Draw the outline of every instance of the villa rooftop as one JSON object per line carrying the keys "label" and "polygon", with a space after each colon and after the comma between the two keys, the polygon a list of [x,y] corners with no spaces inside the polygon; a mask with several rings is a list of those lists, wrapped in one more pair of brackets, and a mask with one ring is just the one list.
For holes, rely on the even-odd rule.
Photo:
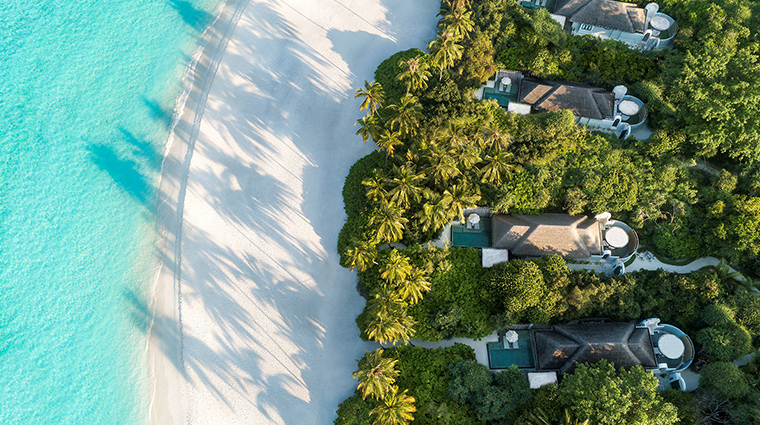
{"label": "villa rooftop", "polygon": [[520,96],[520,102],[528,104],[539,110],[552,111],[571,110],[575,116],[596,119],[612,118],[614,108],[614,94],[603,89],[584,85],[562,83],[556,82],[540,81],[527,78],[523,80]]}
{"label": "villa rooftop", "polygon": [[645,28],[646,16],[645,10],[632,3],[621,2],[612,0],[557,0],[554,13],[566,17],[571,21],[629,33],[643,33]]}
{"label": "villa rooftop", "polygon": [[537,365],[540,370],[558,370],[562,373],[572,372],[576,363],[592,363],[604,359],[613,363],[619,367],[630,367],[638,365],[648,369],[654,369],[658,365],[647,328],[636,328],[634,322],[614,323],[595,323],[555,325],[551,330],[538,330],[534,332]]}
{"label": "villa rooftop", "polygon": [[509,249],[515,256],[532,257],[542,257],[554,254],[558,254],[566,258],[586,259],[593,255],[602,255],[602,238],[600,226],[598,222],[585,216],[572,216],[565,214],[544,213],[536,215],[494,215],[491,220],[492,232],[492,243],[494,248]]}

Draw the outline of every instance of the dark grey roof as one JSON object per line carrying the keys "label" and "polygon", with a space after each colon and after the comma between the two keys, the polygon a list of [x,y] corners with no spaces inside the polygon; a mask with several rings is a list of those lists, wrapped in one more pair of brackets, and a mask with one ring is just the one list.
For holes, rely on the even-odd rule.
{"label": "dark grey roof", "polygon": [[619,322],[617,323],[567,324],[554,326],[552,330],[538,330],[534,332],[537,366],[541,370],[558,370],[562,373],[568,373],[572,371],[577,363],[593,363],[603,359],[613,363],[618,367],[631,367],[637,365],[653,370],[657,365],[651,340],[646,328],[636,328],[634,322]]}
{"label": "dark grey roof", "polygon": [[557,370],[561,368],[570,360],[572,356],[580,347],[579,343],[572,339],[566,337],[558,332],[546,331],[536,332],[536,338],[537,358],[540,362],[537,367],[546,370]]}
{"label": "dark grey roof", "polygon": [[600,255],[602,251],[601,229],[598,222],[585,216],[572,216],[565,214],[544,213],[536,215],[505,215],[497,214],[492,217],[492,246],[496,248],[509,249],[513,255],[527,257],[540,257],[556,254],[568,258],[588,259],[592,254]]}
{"label": "dark grey roof", "polygon": [[617,30],[630,33],[643,33],[645,24],[645,11],[635,4],[609,0],[558,0],[555,7],[555,14],[567,17],[569,21],[596,26],[612,30]]}
{"label": "dark grey roof", "polygon": [[527,78],[522,81],[520,92],[520,102],[532,105],[538,110],[550,111],[571,110],[574,115],[580,117],[597,119],[612,118],[614,95],[603,89],[589,86],[554,82],[532,80]]}

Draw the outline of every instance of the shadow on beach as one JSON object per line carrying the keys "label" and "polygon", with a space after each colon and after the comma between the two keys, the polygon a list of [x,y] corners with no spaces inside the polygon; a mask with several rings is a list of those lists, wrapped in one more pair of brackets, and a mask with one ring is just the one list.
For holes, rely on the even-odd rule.
{"label": "shadow on beach", "polygon": [[[373,148],[354,135],[353,124],[360,115],[353,91],[371,78],[379,62],[399,50],[420,46],[433,37],[437,3],[389,0],[373,6],[371,17],[360,2],[325,2],[325,6],[351,21],[352,30],[335,29],[336,23],[312,16],[298,2],[247,3],[232,40],[221,38],[221,50],[209,49],[199,65],[199,78],[184,118],[189,125],[177,127],[176,138],[189,143],[191,155],[165,158],[164,169],[182,170],[192,156],[188,180],[174,174],[168,186],[179,191],[179,205],[166,205],[167,193],[158,193],[160,209],[183,227],[166,227],[157,255],[169,270],[179,270],[182,323],[178,327],[173,318],[153,311],[145,299],[131,292],[125,294],[135,326],[146,333],[153,319],[153,333],[159,348],[191,387],[200,407],[213,405],[201,397],[207,392],[229,409],[220,413],[219,421],[231,412],[254,423],[323,424],[333,421],[338,403],[353,392],[355,385],[350,378],[357,358],[376,345],[361,342],[354,320],[365,302],[355,291],[355,274],[339,267],[336,243],[344,218],[341,188],[350,165]],[[146,205],[154,200],[149,182],[139,177],[140,169],[135,161],[101,146],[92,147],[93,161],[136,199]],[[155,120],[167,121],[167,112],[146,98]],[[319,33],[330,46],[323,46],[303,32]],[[176,249],[177,255],[164,257],[164,244]],[[186,1],[171,0],[179,14]],[[144,147],[132,136],[135,155]]]}
{"label": "shadow on beach", "polygon": [[207,25],[211,23],[212,19],[212,15],[206,11],[196,8],[191,2],[184,0],[167,0],[167,3],[177,12],[184,22],[199,31],[203,31]]}

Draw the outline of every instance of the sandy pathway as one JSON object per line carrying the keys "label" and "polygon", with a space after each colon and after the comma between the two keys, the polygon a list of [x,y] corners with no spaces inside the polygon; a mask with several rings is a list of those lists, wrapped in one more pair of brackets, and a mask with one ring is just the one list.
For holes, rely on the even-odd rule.
{"label": "sandy pathway", "polygon": [[162,200],[164,266],[159,277],[151,346],[156,382],[152,423],[328,425],[334,419],[337,403],[352,392],[355,361],[370,346],[360,341],[354,320],[364,304],[354,289],[356,275],[339,267],[335,245],[343,219],[341,186],[351,164],[372,149],[353,134],[353,124],[360,115],[353,91],[372,75],[379,62],[398,50],[422,46],[433,37],[437,0],[317,0],[257,1],[232,0],[207,36],[209,44],[198,66],[197,76],[174,144],[165,161]]}

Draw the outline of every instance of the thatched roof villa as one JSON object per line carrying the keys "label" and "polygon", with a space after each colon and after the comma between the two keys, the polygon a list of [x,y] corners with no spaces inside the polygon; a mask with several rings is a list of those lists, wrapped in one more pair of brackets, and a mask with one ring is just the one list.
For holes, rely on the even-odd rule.
{"label": "thatched roof villa", "polygon": [[639,50],[658,50],[672,47],[674,38],[678,31],[678,26],[674,19],[668,15],[659,12],[659,6],[655,3],[649,3],[643,9],[634,3],[611,0],[522,0],[521,4],[529,9],[546,8],[554,19],[559,23],[568,34],[581,36],[586,35],[591,35],[604,39],[611,39],[623,42],[631,48]]}
{"label": "thatched roof villa", "polygon": [[579,124],[595,130],[608,132],[622,138],[627,137],[644,125],[648,117],[648,109],[642,100],[627,94],[626,86],[616,86],[612,92],[601,88],[579,83],[550,81],[527,76],[519,71],[501,70],[477,91],[475,97],[479,99],[494,99],[503,108],[510,112],[520,114],[528,114],[532,112],[553,112],[565,110],[571,111]]}

